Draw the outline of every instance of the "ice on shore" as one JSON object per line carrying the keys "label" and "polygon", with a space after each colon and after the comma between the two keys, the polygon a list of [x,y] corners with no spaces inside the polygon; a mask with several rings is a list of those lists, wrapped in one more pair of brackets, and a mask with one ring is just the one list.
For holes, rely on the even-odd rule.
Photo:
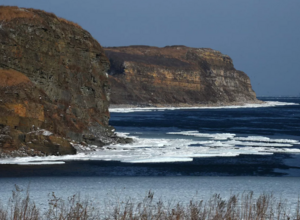
{"label": "ice on shore", "polygon": [[[233,157],[241,155],[271,155],[274,153],[300,153],[299,145],[299,141],[288,139],[273,139],[268,137],[258,136],[236,137],[236,134],[226,133],[200,133],[197,131],[183,131],[179,132],[166,132],[164,138],[145,138],[133,137],[134,142],[129,144],[117,144],[104,147],[92,152],[79,153],[75,155],[58,156],[36,157],[15,158],[7,159],[1,159],[0,164],[38,165],[53,164],[62,164],[66,161],[73,160],[91,160],[114,161],[120,161],[126,163],[151,163],[184,162],[190,162],[195,158],[218,157]],[[117,133],[121,136],[126,137],[129,133]],[[172,138],[174,134],[178,138]],[[187,136],[190,138],[183,138]]]}
{"label": "ice on shore", "polygon": [[183,109],[187,110],[192,109],[226,109],[245,108],[251,108],[270,107],[282,106],[291,105],[300,105],[296,103],[285,102],[273,101],[267,101],[265,102],[256,104],[252,103],[241,105],[222,106],[208,107],[204,106],[200,107],[146,107],[126,108],[110,108],[109,110],[110,112],[121,113],[141,112],[157,111],[174,110],[178,110]]}
{"label": "ice on shore", "polygon": [[54,165],[61,164],[65,164],[65,162],[63,161],[26,161],[24,162],[20,162],[16,164],[21,165]]}
{"label": "ice on shore", "polygon": [[123,160],[122,162],[129,163],[157,163],[178,162],[189,162],[193,161],[193,158],[185,157],[151,157],[153,158],[136,159],[127,160]]}
{"label": "ice on shore", "polygon": [[200,133],[197,131],[184,131],[182,132],[168,132],[167,134],[185,135],[189,136],[200,137],[204,137],[211,138],[215,140],[223,140],[232,139],[235,135],[236,134],[226,133],[218,133],[214,134],[204,133]]}

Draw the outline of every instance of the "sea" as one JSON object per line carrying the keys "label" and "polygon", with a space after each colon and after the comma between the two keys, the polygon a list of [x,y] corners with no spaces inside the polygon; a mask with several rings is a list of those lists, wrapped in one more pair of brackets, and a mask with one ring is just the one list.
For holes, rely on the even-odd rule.
{"label": "sea", "polygon": [[226,198],[233,194],[240,194],[253,191],[257,195],[264,193],[271,193],[279,198],[286,199],[292,204],[296,204],[300,194],[300,97],[263,97],[264,104],[251,104],[244,106],[234,106],[182,108],[152,108],[110,109],[111,115],[110,124],[115,128],[118,135],[134,139],[132,143],[107,146],[102,149],[97,149],[90,145],[91,153],[81,153],[76,155],[5,159],[0,159],[0,193],[2,202],[9,199],[16,185],[24,190],[28,188],[32,199],[42,206],[46,206],[49,196],[53,191],[57,196],[66,197],[79,193],[101,203],[110,200],[117,201],[129,199],[142,199],[149,191],[153,192],[155,198],[171,201],[187,202],[193,199],[207,199],[216,193]]}

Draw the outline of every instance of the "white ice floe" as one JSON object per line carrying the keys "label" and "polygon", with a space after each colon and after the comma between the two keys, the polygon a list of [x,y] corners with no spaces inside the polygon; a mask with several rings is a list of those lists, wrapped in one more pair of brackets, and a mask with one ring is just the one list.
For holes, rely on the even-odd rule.
{"label": "white ice floe", "polygon": [[32,157],[25,157],[7,158],[3,158],[0,160],[0,164],[9,164],[28,165],[41,165],[60,164],[64,164],[66,160],[66,159],[70,158],[71,160],[71,157],[73,158],[78,155],[72,155],[70,156],[56,156],[38,157],[40,156]]}
{"label": "white ice floe", "polygon": [[214,107],[166,107],[150,107],[124,108],[110,108],[109,110],[110,112],[121,113],[141,112],[157,111],[174,110],[178,110],[183,109],[187,110],[192,109],[226,109],[245,108],[251,108],[270,107],[282,106],[291,105],[300,105],[296,103],[285,102],[273,101],[266,101],[266,102],[255,104],[251,103],[242,105],[222,106]]}
{"label": "white ice floe", "polygon": [[29,161],[27,162],[20,162],[16,164],[21,165],[52,165],[61,164],[65,164],[65,162],[63,161],[39,161],[37,162]]}
{"label": "white ice floe", "polygon": [[245,142],[233,140],[230,140],[226,143],[236,146],[249,146],[256,147],[254,146],[263,147],[291,147],[294,145],[282,143],[273,143],[257,142]]}
{"label": "white ice floe", "polygon": [[[58,164],[62,164],[66,161],[75,160],[88,160],[111,161],[120,161],[126,163],[155,163],[178,162],[189,162],[196,158],[219,157],[235,157],[241,155],[271,155],[274,153],[300,153],[299,144],[298,140],[284,139],[273,139],[269,137],[258,136],[236,137],[236,134],[224,133],[200,133],[197,131],[183,131],[179,132],[167,132],[165,138],[145,138],[133,137],[134,142],[127,144],[118,144],[106,146],[102,148],[98,148],[92,145],[86,147],[82,145],[83,150],[75,155],[58,156],[36,157],[1,159],[0,164],[38,165]],[[127,137],[129,133],[118,133],[119,136]],[[87,149],[94,151],[87,151]]]}
{"label": "white ice floe", "polygon": [[223,140],[232,139],[235,135],[236,134],[226,133],[218,133],[214,134],[204,133],[200,133],[197,131],[182,131],[180,132],[167,132],[167,134],[171,134],[182,135],[198,137],[203,137],[212,138],[216,140]]}
{"label": "white ice floe", "polygon": [[153,158],[137,159],[128,160],[124,160],[121,162],[130,163],[159,163],[176,162],[189,162],[193,161],[193,158],[185,157],[151,157]]}
{"label": "white ice floe", "polygon": [[[167,134],[175,135],[192,136],[197,138],[198,137],[202,137],[207,138],[211,140],[219,140],[219,141],[206,141],[198,142],[198,144],[202,144],[205,146],[218,146],[222,147],[227,146],[247,146],[278,147],[291,147],[294,145],[300,144],[300,142],[296,140],[286,139],[272,139],[267,137],[259,136],[237,137],[236,138],[236,134],[226,133],[200,133],[197,131],[181,131],[179,132],[167,132]],[[220,142],[220,139],[221,140],[226,141],[224,142]]]}
{"label": "white ice floe", "polygon": [[267,137],[257,136],[249,136],[247,137],[236,137],[235,140],[246,141],[262,142],[277,143],[285,143],[296,144],[300,144],[300,142],[296,140],[286,139],[271,139]]}

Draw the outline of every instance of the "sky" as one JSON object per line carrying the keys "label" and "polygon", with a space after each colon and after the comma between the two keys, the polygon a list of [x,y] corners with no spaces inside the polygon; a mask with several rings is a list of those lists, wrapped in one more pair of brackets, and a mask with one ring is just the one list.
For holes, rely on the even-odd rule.
{"label": "sky", "polygon": [[40,9],[50,12],[77,23],[92,34],[102,46],[113,46],[146,45],[162,47],[169,45],[183,45],[200,48],[212,48],[230,56],[236,69],[244,71],[250,78],[254,90],[258,96],[300,96],[300,0],[168,0],[53,0],[49,1],[39,0],[0,0],[0,5],[12,5]]}

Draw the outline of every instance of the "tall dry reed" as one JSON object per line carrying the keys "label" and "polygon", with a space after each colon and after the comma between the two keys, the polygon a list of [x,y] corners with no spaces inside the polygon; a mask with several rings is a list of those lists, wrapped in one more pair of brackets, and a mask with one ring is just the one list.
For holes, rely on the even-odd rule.
{"label": "tall dry reed", "polygon": [[94,207],[92,202],[87,199],[81,199],[80,193],[64,199],[56,196],[55,193],[50,194],[48,200],[48,207],[44,210],[37,206],[31,199],[28,188],[25,192],[16,185],[11,197],[6,205],[1,200],[0,207],[0,220],[91,220],[104,219],[108,220],[112,219],[117,220],[176,220],[184,219],[189,220],[293,220],[300,220],[300,200],[291,208],[287,200],[278,199],[272,194],[263,193],[257,197],[251,192],[241,194],[233,195],[226,199],[222,198],[219,194],[216,194],[206,201],[193,199],[188,203],[177,202],[177,203],[164,202],[161,200],[155,200],[153,192],[149,191],[143,200],[136,202],[129,198],[126,202],[112,201],[113,208],[108,209],[104,207]]}

